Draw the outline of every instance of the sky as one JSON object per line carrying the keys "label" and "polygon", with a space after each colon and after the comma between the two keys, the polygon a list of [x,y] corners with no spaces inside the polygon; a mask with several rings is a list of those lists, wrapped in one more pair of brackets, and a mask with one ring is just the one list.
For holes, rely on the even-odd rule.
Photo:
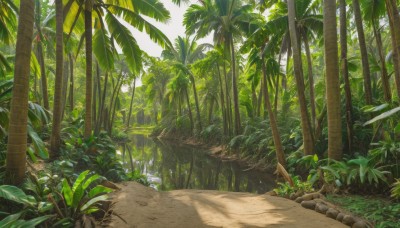
{"label": "sky", "polygon": [[[165,7],[170,13],[171,18],[166,24],[157,22],[155,20],[146,17],[146,19],[159,29],[169,38],[173,44],[175,39],[179,36],[185,36],[185,28],[182,24],[185,11],[186,11],[190,4],[193,4],[197,2],[197,0],[190,0],[187,4],[183,3],[179,6],[173,3],[172,4],[172,0],[159,0],[163,3]],[[130,28],[134,37],[142,50],[146,52],[151,56],[158,57],[161,55],[162,49],[159,45],[153,42],[148,35],[144,32],[140,32],[133,28]],[[196,42],[199,43],[212,43],[212,34],[207,37]]]}

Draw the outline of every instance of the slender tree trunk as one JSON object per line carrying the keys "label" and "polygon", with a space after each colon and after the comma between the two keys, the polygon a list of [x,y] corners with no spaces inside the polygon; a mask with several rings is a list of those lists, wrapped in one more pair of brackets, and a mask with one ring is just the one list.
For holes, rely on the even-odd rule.
{"label": "slender tree trunk", "polygon": [[336,12],[336,1],[332,0],[324,0],[324,39],[325,55],[326,77],[326,81],[327,89],[326,87],[327,101],[328,127],[328,158],[336,160],[341,160],[342,156],[342,136],[341,125],[340,84],[339,77],[338,54],[337,35]]}
{"label": "slender tree trunk", "polygon": [[263,83],[260,83],[260,88],[257,104],[257,116],[260,117],[261,117],[261,108],[262,104],[263,90]]}
{"label": "slender tree trunk", "polygon": [[[116,110],[116,103],[121,89],[123,80],[121,80],[121,83],[120,83],[118,88],[117,91],[115,100],[114,105],[112,110],[112,114],[109,125],[110,125],[109,129],[109,133],[110,137],[112,134],[112,130],[114,122]],[[118,87],[118,84],[117,85]]]}
{"label": "slender tree trunk", "polygon": [[219,65],[217,62],[217,67],[218,75],[220,90],[220,96],[221,108],[223,123],[224,135],[226,136],[228,132],[227,122],[226,111],[224,98],[223,85],[220,69]]}
{"label": "slender tree trunk", "polygon": [[391,102],[391,91],[389,81],[389,79],[386,67],[385,56],[383,52],[383,47],[382,43],[381,34],[378,30],[378,23],[380,23],[376,20],[374,18],[372,22],[373,24],[373,28],[377,46],[379,56],[380,60],[381,75],[381,79],[384,92],[385,101],[387,102]]}
{"label": "slender tree trunk", "polygon": [[396,5],[396,1],[394,0],[385,0],[387,12],[388,12],[389,22],[390,28],[391,38],[393,53],[393,57],[394,73],[398,99],[400,99],[400,29],[398,25],[400,24],[400,19],[399,12]]}
{"label": "slender tree trunk", "polygon": [[227,105],[226,110],[226,114],[228,122],[228,128],[229,136],[231,136],[232,130],[232,112],[231,103],[229,87],[228,82],[226,66],[226,64],[225,62],[223,63],[224,75],[225,86],[226,100]]}
{"label": "slender tree trunk", "polygon": [[130,122],[132,111],[133,104],[135,92],[136,84],[136,78],[134,78],[132,93],[130,105],[128,116],[127,124],[127,128],[129,128],[130,124]]}
{"label": "slender tree trunk", "polygon": [[98,86],[100,82],[100,69],[98,64],[96,60],[96,74],[94,78],[93,79],[93,85],[92,97],[93,95],[92,102],[92,122],[93,126],[96,126],[97,118],[97,103],[100,98],[100,96],[98,96],[98,92],[101,93],[98,90]]}
{"label": "slender tree trunk", "polygon": [[360,46],[360,50],[362,63],[363,74],[364,80],[364,84],[365,96],[366,104],[372,104],[373,100],[372,96],[371,79],[371,78],[368,59],[368,55],[365,38],[363,27],[363,24],[361,14],[360,5],[358,0],[352,0],[353,9],[354,13],[354,17],[356,25],[358,37],[358,41]]}
{"label": "slender tree trunk", "polygon": [[70,82],[69,91],[69,95],[70,111],[73,111],[74,109],[74,73],[73,62],[73,58],[71,53],[69,53],[69,57],[70,69],[70,79],[69,84]]}
{"label": "slender tree trunk", "polygon": [[310,96],[311,116],[312,120],[311,121],[311,125],[312,129],[315,129],[316,117],[316,107],[315,103],[314,86],[314,79],[312,67],[312,61],[310,49],[307,34],[305,33],[303,33],[303,37],[304,43],[307,59],[308,70],[309,88]]}
{"label": "slender tree trunk", "polygon": [[196,108],[197,117],[199,124],[199,129],[201,132],[202,128],[202,124],[200,112],[199,103],[198,99],[197,90],[194,77],[192,73],[190,73],[190,78],[192,82],[192,86],[195,100],[195,104]]}
{"label": "slender tree trunk", "polygon": [[61,116],[61,122],[64,118],[64,115],[67,103],[68,84],[69,74],[69,61],[64,61],[63,71],[64,71],[63,75],[62,88],[62,102],[61,109],[62,107]]}
{"label": "slender tree trunk", "polygon": [[263,55],[261,52],[262,58],[262,66],[263,80],[262,80],[264,87],[263,85],[264,92],[263,90],[264,98],[264,105],[266,108],[269,116],[270,124],[271,129],[273,137],[276,153],[276,157],[278,162],[283,166],[285,167],[286,166],[286,162],[283,148],[279,132],[275,115],[271,106],[268,89],[267,81],[266,68]]}
{"label": "slender tree trunk", "polygon": [[304,147],[304,151],[305,155],[314,154],[314,144],[313,135],[311,131],[311,126],[309,117],[307,109],[307,104],[305,96],[305,91],[304,80],[303,76],[301,55],[299,46],[298,37],[295,21],[295,4],[294,0],[288,0],[288,13],[290,36],[291,40],[291,44],[293,51],[294,69],[294,73],[296,81],[298,94],[298,98],[300,107],[301,121],[302,130]]}
{"label": "slender tree trunk", "polygon": [[344,86],[346,102],[346,114],[347,136],[348,144],[347,146],[350,154],[352,150],[353,138],[353,122],[352,118],[353,114],[352,107],[352,102],[351,89],[350,85],[348,68],[347,51],[347,29],[346,0],[340,0],[340,36],[341,58],[341,69],[342,75],[344,82]]}
{"label": "slender tree trunk", "polygon": [[63,7],[62,0],[55,0],[56,8],[56,74],[54,95],[53,114],[52,132],[51,139],[51,155],[54,159],[54,157],[58,156],[61,142],[61,122],[62,100],[62,95],[63,69],[63,51],[64,53],[63,46]]}
{"label": "slender tree trunk", "polygon": [[232,76],[232,81],[233,97],[234,103],[235,123],[235,135],[239,135],[241,132],[241,124],[240,115],[239,104],[238,93],[236,73],[236,63],[235,52],[232,34],[230,37],[231,58],[232,70],[231,68]]}
{"label": "slender tree trunk", "polygon": [[109,115],[108,126],[108,132],[111,137],[112,132],[112,128],[114,117],[115,110],[116,108],[116,104],[118,97],[120,89],[122,85],[123,80],[122,79],[122,70],[121,73],[120,77],[119,77],[114,89],[113,94],[110,105]]}
{"label": "slender tree trunk", "polygon": [[9,184],[21,184],[25,176],[26,166],[27,136],[28,106],[29,85],[30,65],[29,66],[31,55],[31,49],[33,33],[34,11],[34,0],[24,0],[26,1],[21,1],[20,6],[16,48],[14,72],[14,88],[12,94],[10,112],[6,164],[6,179]]}
{"label": "slender tree trunk", "polygon": [[213,111],[214,105],[214,99],[211,99],[210,103],[210,107],[209,111],[208,122],[210,126],[212,122],[212,116],[214,109]]}
{"label": "slender tree trunk", "polygon": [[105,73],[105,78],[104,82],[103,89],[102,97],[100,101],[100,105],[99,116],[98,121],[95,128],[95,133],[96,135],[100,132],[101,128],[102,119],[104,118],[104,107],[106,95],[107,90],[108,76],[108,72]]}
{"label": "slender tree trunk", "polygon": [[193,134],[194,126],[192,114],[190,103],[189,99],[189,95],[186,87],[185,90],[185,91],[187,103],[189,116],[190,121],[191,125],[191,131]]}
{"label": "slender tree trunk", "polygon": [[85,28],[86,62],[86,84],[85,105],[85,124],[84,137],[89,138],[92,133],[92,0],[86,0],[85,5],[85,9],[84,13],[85,19]]}
{"label": "slender tree trunk", "polygon": [[48,90],[47,85],[47,81],[45,65],[44,61],[43,50],[41,42],[38,42],[37,47],[38,56],[38,60],[40,65],[41,75],[42,93],[44,109],[49,110]]}

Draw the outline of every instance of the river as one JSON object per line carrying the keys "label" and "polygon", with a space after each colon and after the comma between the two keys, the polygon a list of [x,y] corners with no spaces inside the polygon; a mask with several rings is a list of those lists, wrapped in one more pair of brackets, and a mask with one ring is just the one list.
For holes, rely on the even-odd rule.
{"label": "river", "polygon": [[246,171],[247,167],[241,167],[239,163],[235,161],[227,161],[210,156],[208,151],[193,147],[185,146],[178,146],[164,141],[154,140],[144,135],[132,135],[129,143],[124,144],[119,152],[119,155],[127,172],[138,169],[147,177],[151,184],[150,186],[158,190],[165,191],[179,189],[199,189],[256,193],[262,194],[273,189],[275,185],[273,174],[252,170]]}

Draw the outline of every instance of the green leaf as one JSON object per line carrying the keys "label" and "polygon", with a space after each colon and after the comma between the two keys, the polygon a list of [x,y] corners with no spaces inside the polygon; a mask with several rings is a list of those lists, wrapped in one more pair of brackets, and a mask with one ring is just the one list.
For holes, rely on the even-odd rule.
{"label": "green leaf", "polygon": [[84,171],[79,175],[74,184],[72,188],[72,191],[75,192],[75,191],[80,184],[81,186],[81,183],[85,180],[87,175],[90,171],[91,170],[87,170],[85,171]]}
{"label": "green leaf", "polygon": [[63,179],[62,184],[62,190],[66,204],[69,206],[71,206],[72,205],[73,193],[67,180],[65,179]]}
{"label": "green leaf", "polygon": [[136,41],[128,29],[114,16],[109,11],[106,16],[106,20],[110,33],[117,43],[122,49],[122,51],[125,57],[127,62],[129,63],[128,66],[132,73],[136,73],[139,72],[142,66],[142,59],[141,57],[142,53]]}
{"label": "green leaf", "polygon": [[381,114],[370,120],[363,124],[363,126],[366,126],[375,122],[389,117],[400,111],[400,107],[398,107],[393,109],[392,109]]}
{"label": "green leaf", "polygon": [[21,217],[22,213],[22,212],[19,213],[10,215],[5,218],[4,219],[0,221],[0,227],[11,227],[14,222],[15,224],[15,220],[16,221]]}
{"label": "green leaf", "polygon": [[29,198],[22,190],[17,187],[8,185],[3,185],[1,186],[0,187],[0,198],[4,198],[4,199],[19,203],[23,204],[27,206],[33,206],[37,203],[36,202]]}
{"label": "green leaf", "polygon": [[104,71],[109,71],[113,69],[114,67],[114,58],[112,49],[111,40],[105,28],[100,28],[102,29],[97,29],[93,37],[93,51],[100,66]]}
{"label": "green leaf", "polygon": [[80,211],[83,212],[91,206],[96,203],[100,201],[107,200],[108,198],[108,196],[106,195],[103,195],[93,198],[90,200],[85,204],[81,207]]}
{"label": "green leaf", "polygon": [[43,141],[30,124],[28,124],[27,131],[28,129],[28,134],[32,140],[32,142],[34,146],[35,152],[43,159],[47,159],[49,158],[49,154],[47,150]]}
{"label": "green leaf", "polygon": [[102,194],[109,193],[113,191],[112,189],[101,185],[96,186],[95,188],[91,189],[89,193],[88,194],[89,198],[92,198],[100,194]]}
{"label": "green leaf", "polygon": [[38,217],[30,220],[21,222],[21,224],[17,227],[24,228],[29,228],[36,227],[38,225],[51,218],[55,216],[53,215],[46,215],[44,216]]}

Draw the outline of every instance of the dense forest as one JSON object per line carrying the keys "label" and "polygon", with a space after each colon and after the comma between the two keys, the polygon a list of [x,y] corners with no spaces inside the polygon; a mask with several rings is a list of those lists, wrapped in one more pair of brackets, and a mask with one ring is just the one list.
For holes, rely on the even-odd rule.
{"label": "dense forest", "polygon": [[[109,214],[107,197],[116,186],[111,182],[136,181],[148,186],[150,181],[138,170],[124,168],[119,156],[121,143],[129,141],[132,134],[146,130],[152,136],[168,141],[201,145],[205,147],[221,146],[222,156],[246,162],[250,168],[272,173],[277,169],[279,183],[274,191],[278,196],[295,199],[300,194],[317,191],[326,195],[329,200],[363,216],[377,227],[396,227],[400,222],[400,106],[400,2],[396,0],[271,0],[267,1],[231,0],[172,1],[175,5],[187,7],[182,24],[186,32],[171,40],[152,22],[167,23],[175,12],[169,12],[164,5],[168,0],[0,0],[0,227],[69,227],[87,223],[105,222]],[[161,56],[152,56],[145,52],[134,36],[133,30],[148,34],[148,43],[155,43],[163,48]],[[212,43],[203,43],[205,37],[212,37]]]}

